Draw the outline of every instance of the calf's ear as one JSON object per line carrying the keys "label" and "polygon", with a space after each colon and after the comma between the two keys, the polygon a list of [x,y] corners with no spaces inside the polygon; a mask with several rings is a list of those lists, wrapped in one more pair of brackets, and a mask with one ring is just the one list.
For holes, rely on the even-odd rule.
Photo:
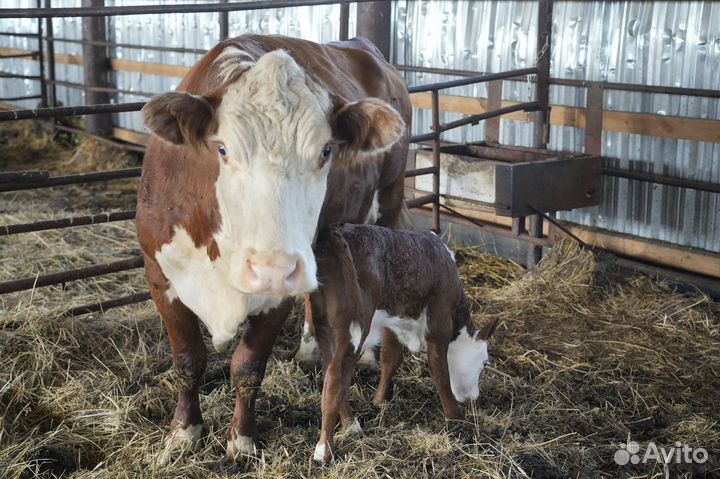
{"label": "calf's ear", "polygon": [[490,323],[486,325],[478,332],[477,339],[481,339],[487,341],[491,337],[495,330],[499,322],[499,318],[497,318]]}
{"label": "calf's ear", "polygon": [[345,143],[352,149],[368,154],[375,154],[389,150],[400,138],[405,130],[405,123],[397,111],[387,103],[377,98],[369,98],[355,102],[348,103],[339,108],[335,114],[333,125],[333,135],[335,140]]}
{"label": "calf's ear", "polygon": [[149,130],[164,140],[177,145],[198,145],[203,143],[207,137],[216,133],[217,129],[216,109],[218,100],[176,91],[163,94],[153,97],[142,109],[143,120]]}

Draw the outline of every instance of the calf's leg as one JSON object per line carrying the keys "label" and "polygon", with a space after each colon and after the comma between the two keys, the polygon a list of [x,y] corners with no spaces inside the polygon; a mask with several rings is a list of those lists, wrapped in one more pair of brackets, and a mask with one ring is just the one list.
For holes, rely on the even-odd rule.
{"label": "calf's leg", "polygon": [[427,347],[427,351],[430,373],[431,377],[440,397],[444,415],[449,419],[460,419],[462,416],[461,411],[451,389],[447,358],[448,342],[441,340],[428,340]]}
{"label": "calf's leg", "polygon": [[177,404],[171,424],[171,432],[167,439],[168,446],[195,446],[201,437],[203,424],[199,401],[198,390],[207,363],[207,353],[197,317],[177,298],[171,301],[167,294],[168,283],[159,266],[153,259],[145,256],[146,275],[151,295],[159,311],[170,341],[173,359],[174,371],[179,382]]}
{"label": "calf's leg", "polygon": [[394,375],[401,363],[403,358],[403,348],[396,335],[389,328],[383,328],[380,352],[380,379],[373,400],[373,404],[377,406],[390,401],[393,395],[393,387],[392,380]]}
{"label": "calf's leg", "polygon": [[328,464],[332,462],[334,445],[334,431],[340,411],[344,409],[344,414],[352,415],[347,402],[347,395],[352,380],[352,376],[357,358],[353,351],[351,351],[352,346],[348,342],[336,348],[335,353],[324,374],[322,397],[321,401],[322,419],[320,439],[316,446],[313,459],[322,464]]}
{"label": "calf's leg", "polygon": [[290,300],[286,300],[280,306],[266,313],[248,318],[246,326],[241,340],[233,354],[231,362],[231,378],[236,390],[236,402],[230,429],[228,434],[227,455],[231,457],[255,452],[254,441],[256,436],[255,403],[265,373],[267,360],[272,350],[273,345],[285,322],[291,310],[292,304]]}

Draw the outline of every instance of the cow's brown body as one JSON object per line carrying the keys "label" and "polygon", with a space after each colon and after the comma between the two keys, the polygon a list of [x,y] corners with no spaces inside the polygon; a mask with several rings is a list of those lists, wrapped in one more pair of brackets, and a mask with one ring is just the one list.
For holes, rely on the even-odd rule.
{"label": "cow's brown body", "polygon": [[[145,266],[151,293],[165,324],[172,347],[174,364],[182,382],[172,426],[173,430],[188,431],[181,433],[196,442],[202,420],[198,397],[198,389],[206,362],[206,351],[197,317],[180,299],[169,297],[169,281],[156,260],[158,252],[171,241],[178,228],[186,230],[195,246],[206,249],[209,260],[214,261],[224,253],[212,237],[224,222],[214,193],[219,171],[217,149],[196,147],[191,144],[173,145],[154,136],[149,141],[139,190],[137,214],[137,234],[145,259]],[[208,52],[191,70],[177,90],[199,95],[222,96],[222,83],[216,60],[223,50],[233,47],[248,53],[256,60],[268,52],[284,49],[306,73],[327,90],[335,107],[374,96],[393,106],[409,126],[411,108],[405,83],[372,44],[362,39],[320,45],[306,41],[276,36],[248,35],[225,41]],[[361,223],[366,220],[376,193],[380,216],[379,223],[394,226],[398,220],[403,200],[403,181],[408,140],[406,134],[389,151],[358,161],[350,145],[336,144],[325,197],[318,223],[318,229],[337,222]],[[229,435],[231,441],[236,437],[253,437],[255,433],[254,405],[273,343],[290,311],[290,300],[285,300],[278,308],[248,318],[240,343],[232,356],[231,373],[237,388],[237,401]],[[263,198],[257,198],[257,214],[262,214]]]}
{"label": "cow's brown body", "polygon": [[[486,340],[495,328],[496,322],[478,331],[471,321],[468,301],[462,286],[453,255],[440,238],[431,232],[396,231],[373,225],[346,225],[332,227],[320,237],[316,250],[319,282],[324,286],[311,296],[313,318],[325,373],[322,400],[322,431],[315,458],[320,462],[328,462],[331,457],[333,431],[339,414],[348,426],[356,423],[347,401],[347,394],[356,362],[369,342],[371,347],[381,342],[380,358],[381,378],[374,399],[375,405],[390,400],[392,395],[392,377],[402,361],[402,344],[415,351],[427,348],[431,376],[439,394],[445,416],[454,419],[461,416],[457,401],[477,398],[477,379],[487,358]],[[462,364],[476,359],[478,364]],[[470,379],[462,383],[463,373]]]}

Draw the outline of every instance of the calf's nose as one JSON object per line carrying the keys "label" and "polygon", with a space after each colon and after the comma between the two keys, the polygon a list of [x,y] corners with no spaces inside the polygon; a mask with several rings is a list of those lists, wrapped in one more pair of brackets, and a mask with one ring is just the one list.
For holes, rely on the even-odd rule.
{"label": "calf's nose", "polygon": [[264,255],[256,254],[246,258],[245,281],[248,292],[255,293],[282,294],[292,294],[297,288],[303,268],[303,261],[298,255]]}

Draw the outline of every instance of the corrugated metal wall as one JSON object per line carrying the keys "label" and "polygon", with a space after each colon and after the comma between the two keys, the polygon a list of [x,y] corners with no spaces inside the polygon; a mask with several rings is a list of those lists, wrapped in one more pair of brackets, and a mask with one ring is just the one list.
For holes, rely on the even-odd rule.
{"label": "corrugated metal wall", "polygon": [[[605,2],[557,1],[554,10],[552,77],[716,89],[720,89],[720,2]],[[536,55],[536,1],[398,0],[394,4],[394,29],[393,60],[400,64],[490,72],[533,66]],[[717,194],[606,177],[602,206],[562,213],[560,217],[574,222],[720,252],[720,203]],[[620,159],[613,166],[718,183],[720,179],[720,145],[690,141],[608,132],[603,135],[603,155]],[[177,14],[173,15],[116,17],[110,21],[109,38],[118,42],[208,49],[218,38],[217,14]],[[335,40],[339,34],[339,5],[230,13],[230,35],[245,33],[278,33],[321,41]],[[720,120],[720,100],[629,92],[605,91],[605,109]],[[138,91],[161,92],[174,88],[179,80],[135,73],[117,73],[117,87]],[[116,48],[114,54],[119,58],[157,63],[191,65],[199,55]],[[567,127],[552,127],[550,148],[571,151],[583,151],[584,130]],[[501,141],[508,144],[531,145],[532,127],[529,123],[502,121]],[[583,88],[552,86],[551,101],[554,105],[584,106],[585,93]],[[37,94],[37,83],[32,81],[4,80],[0,84],[0,97]],[[504,99],[526,101],[534,98],[534,84],[522,82],[504,82]],[[54,26],[56,37],[80,38],[80,19],[55,19]],[[0,60],[0,71],[37,75],[37,64],[21,60]],[[484,131],[481,125],[447,133],[446,140],[461,142],[483,139]],[[32,20],[0,20],[1,31],[36,32],[37,24]],[[81,66],[57,65],[57,78],[82,83]],[[36,41],[26,38],[0,37],[0,46],[34,50]],[[58,98],[66,105],[83,103],[81,91],[58,87]],[[433,74],[407,73],[408,84],[421,84],[452,78]],[[414,132],[429,132],[430,111],[420,110],[415,113]],[[456,88],[445,93],[487,97],[485,85]],[[120,126],[142,130],[139,115],[122,114],[116,119]],[[56,43],[57,53],[81,54],[80,44]],[[35,1],[2,0],[6,7],[32,7]],[[135,95],[117,95],[116,102],[142,101]],[[54,6],[79,6],[79,0],[54,1]],[[127,5],[145,2],[117,0],[108,5]],[[440,121],[458,119],[461,115],[445,113]],[[37,101],[31,100],[19,103],[28,107]]]}

